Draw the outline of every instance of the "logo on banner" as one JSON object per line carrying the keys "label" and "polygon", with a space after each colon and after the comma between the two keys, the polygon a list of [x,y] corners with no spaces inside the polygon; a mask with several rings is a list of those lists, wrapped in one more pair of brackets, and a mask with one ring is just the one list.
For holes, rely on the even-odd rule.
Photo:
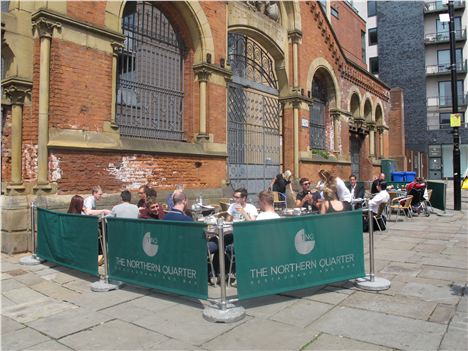
{"label": "logo on banner", "polygon": [[306,234],[303,228],[296,233],[295,238],[295,247],[298,253],[304,255],[308,254],[314,249],[315,245],[315,242],[314,233]]}
{"label": "logo on banner", "polygon": [[152,238],[150,232],[146,232],[143,238],[142,245],[144,251],[148,256],[152,257],[156,255],[159,247],[157,238]]}

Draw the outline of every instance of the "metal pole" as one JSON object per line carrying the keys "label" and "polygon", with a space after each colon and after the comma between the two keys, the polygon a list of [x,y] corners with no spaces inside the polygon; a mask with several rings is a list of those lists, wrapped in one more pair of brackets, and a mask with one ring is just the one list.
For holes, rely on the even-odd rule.
{"label": "metal pole", "polygon": [[223,232],[224,222],[223,218],[218,218],[217,224],[218,238],[219,261],[220,277],[221,299],[220,303],[221,305],[221,310],[226,310],[227,306],[226,297],[226,283],[225,264],[224,249],[225,251],[224,244],[224,236]]}
{"label": "metal pole", "polygon": [[105,283],[109,284],[108,279],[108,261],[107,257],[106,236],[106,221],[105,217],[101,217],[101,235],[100,242],[102,250],[103,257],[104,263],[103,261],[104,271],[104,275]]}
{"label": "metal pole", "polygon": [[374,241],[373,220],[373,214],[370,208],[370,206],[368,206],[368,216],[369,236],[369,255],[370,271],[369,275],[371,283],[372,281],[373,283],[375,279],[374,270]]}
{"label": "metal pole", "polygon": [[[454,19],[454,7],[453,0],[448,1],[449,20],[450,47],[451,83],[452,105],[452,113],[454,114],[458,113],[457,77],[456,68],[455,28]],[[460,151],[459,146],[460,142],[459,135],[459,127],[452,127],[453,141],[453,171],[454,193],[454,211],[461,211],[461,188],[460,165]]]}
{"label": "metal pole", "polygon": [[36,249],[37,249],[36,245],[35,222],[35,205],[33,201],[31,204],[31,237],[32,251],[32,255],[35,259],[36,255]]}

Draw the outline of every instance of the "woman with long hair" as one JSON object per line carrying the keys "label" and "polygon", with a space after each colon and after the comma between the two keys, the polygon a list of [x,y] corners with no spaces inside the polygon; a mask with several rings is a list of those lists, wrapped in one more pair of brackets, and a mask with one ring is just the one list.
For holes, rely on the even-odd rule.
{"label": "woman with long hair", "polygon": [[70,202],[69,208],[67,212],[67,213],[76,214],[85,214],[83,210],[84,198],[78,195],[74,195],[76,196],[73,196]]}
{"label": "woman with long hair", "polygon": [[320,204],[320,213],[322,214],[329,213],[346,211],[351,209],[350,204],[347,202],[341,201],[337,199],[335,190],[327,187],[324,187],[323,192],[324,200]]}

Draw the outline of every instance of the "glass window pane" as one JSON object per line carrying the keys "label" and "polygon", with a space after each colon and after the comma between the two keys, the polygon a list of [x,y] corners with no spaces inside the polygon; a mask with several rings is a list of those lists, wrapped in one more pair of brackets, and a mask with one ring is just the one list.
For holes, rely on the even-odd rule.
{"label": "glass window pane", "polygon": [[376,16],[377,15],[376,8],[376,1],[369,0],[367,3],[367,7],[368,17]]}
{"label": "glass window pane", "polygon": [[377,32],[377,28],[372,28],[368,30],[369,42],[369,46],[374,45],[376,45],[378,42]]}

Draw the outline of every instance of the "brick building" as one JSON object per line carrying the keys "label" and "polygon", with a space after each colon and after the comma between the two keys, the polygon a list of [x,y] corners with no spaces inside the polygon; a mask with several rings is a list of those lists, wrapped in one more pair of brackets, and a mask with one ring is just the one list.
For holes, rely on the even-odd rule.
{"label": "brick building", "polygon": [[91,185],[100,184],[106,193],[119,193],[124,187],[133,190],[150,181],[161,193],[183,182],[189,190],[216,194],[216,190],[246,186],[252,194],[267,187],[272,177],[284,169],[291,169],[296,179],[304,175],[316,180],[318,169],[327,167],[346,179],[352,171],[365,181],[380,171],[380,159],[392,158],[403,164],[404,147],[401,135],[403,98],[400,90],[393,91],[367,72],[362,42],[365,23],[346,2],[283,1],[279,2],[195,2],[56,1],[52,2],[2,1],[2,192],[4,196],[2,235],[2,251],[25,251],[28,246],[26,217],[28,204],[33,200],[49,204],[66,204],[74,193],[88,194]]}

